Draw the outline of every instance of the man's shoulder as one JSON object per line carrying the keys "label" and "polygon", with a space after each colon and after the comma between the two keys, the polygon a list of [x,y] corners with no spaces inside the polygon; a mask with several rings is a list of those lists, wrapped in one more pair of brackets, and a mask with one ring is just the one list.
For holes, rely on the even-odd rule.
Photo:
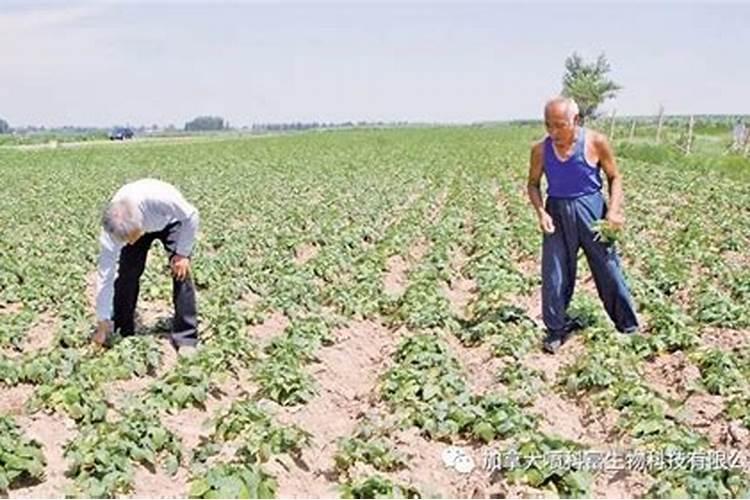
{"label": "man's shoulder", "polygon": [[587,140],[591,142],[592,144],[597,145],[605,144],[608,142],[607,137],[605,134],[597,130],[586,128],[586,132]]}
{"label": "man's shoulder", "polygon": [[143,178],[132,182],[130,185],[136,188],[140,188],[142,189],[147,188],[159,190],[169,190],[176,189],[173,185],[161,180],[153,178]]}
{"label": "man's shoulder", "polygon": [[609,141],[607,136],[603,133],[595,130],[587,129],[587,139],[586,139],[588,151],[594,151],[598,154],[603,154],[611,149]]}
{"label": "man's shoulder", "polygon": [[125,197],[139,199],[158,198],[166,195],[171,196],[179,192],[173,185],[158,179],[148,178],[143,178],[128,183],[121,187],[116,194],[114,198],[116,199]]}
{"label": "man's shoulder", "polygon": [[532,153],[536,154],[540,154],[543,153],[544,147],[546,141],[546,137],[534,143],[531,148]]}

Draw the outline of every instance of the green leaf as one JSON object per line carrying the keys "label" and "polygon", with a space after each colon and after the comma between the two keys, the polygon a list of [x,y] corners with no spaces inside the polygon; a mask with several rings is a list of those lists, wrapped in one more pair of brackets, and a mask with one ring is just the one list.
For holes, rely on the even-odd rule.
{"label": "green leaf", "polygon": [[494,429],[492,425],[486,422],[478,422],[474,427],[472,433],[477,436],[485,442],[488,443],[492,441],[495,437],[495,433]]}
{"label": "green leaf", "polygon": [[592,482],[592,478],[590,473],[583,471],[574,471],[566,474],[563,480],[565,484],[569,489],[570,493],[575,497],[583,496],[587,496],[590,492]]}
{"label": "green leaf", "polygon": [[423,388],[423,400],[428,401],[439,393],[439,387],[434,384],[426,384]]}
{"label": "green leaf", "polygon": [[154,446],[157,450],[161,448],[165,443],[167,439],[167,434],[166,430],[161,427],[154,426],[149,429],[149,433],[153,440]]}
{"label": "green leaf", "polygon": [[176,387],[173,393],[173,400],[177,403],[178,407],[182,407],[186,406],[191,397],[192,393],[191,388],[183,385]]}
{"label": "green leaf", "polygon": [[3,493],[7,491],[10,485],[10,481],[9,481],[5,472],[0,467],[0,493]]}
{"label": "green leaf", "polygon": [[266,478],[258,484],[257,491],[257,498],[262,499],[271,499],[276,498],[276,490],[277,488],[275,480],[272,478]]}
{"label": "green leaf", "polygon": [[179,463],[176,456],[170,454],[166,458],[164,462],[165,468],[169,475],[175,475],[179,467]]}
{"label": "green leaf", "polygon": [[190,484],[188,495],[191,498],[204,498],[206,493],[212,488],[206,479],[200,478],[198,479],[194,479]]}

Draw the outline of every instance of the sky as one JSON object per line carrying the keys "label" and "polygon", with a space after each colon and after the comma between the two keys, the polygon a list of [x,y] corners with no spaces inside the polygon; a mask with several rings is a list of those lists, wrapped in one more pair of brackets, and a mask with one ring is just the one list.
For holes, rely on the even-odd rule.
{"label": "sky", "polygon": [[0,0],[0,116],[14,126],[37,125],[54,126],[181,125],[198,115],[219,115],[235,126],[274,122],[412,121],[453,123],[540,118],[544,101],[560,91],[565,59],[575,51],[591,61],[604,52],[612,65],[611,78],[623,86],[617,98],[604,104],[603,110],[615,109],[618,115],[655,115],[662,104],[668,114],[750,114],[750,4],[734,3],[522,3],[352,2],[347,3],[219,1],[58,1]]}

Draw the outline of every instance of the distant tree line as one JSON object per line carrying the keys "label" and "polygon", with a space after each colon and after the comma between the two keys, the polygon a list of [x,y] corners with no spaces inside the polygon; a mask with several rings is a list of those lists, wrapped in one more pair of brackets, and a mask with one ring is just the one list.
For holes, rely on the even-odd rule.
{"label": "distant tree line", "polygon": [[392,122],[374,121],[376,122],[360,121],[355,122],[349,121],[336,123],[332,122],[308,122],[272,123],[259,123],[253,124],[251,128],[253,132],[280,131],[294,131],[314,129],[351,128],[358,127],[374,127],[397,126],[402,126],[409,125],[409,122]]}
{"label": "distant tree line", "polygon": [[223,118],[216,116],[199,116],[186,123],[184,127],[185,131],[220,131],[229,128],[228,125]]}

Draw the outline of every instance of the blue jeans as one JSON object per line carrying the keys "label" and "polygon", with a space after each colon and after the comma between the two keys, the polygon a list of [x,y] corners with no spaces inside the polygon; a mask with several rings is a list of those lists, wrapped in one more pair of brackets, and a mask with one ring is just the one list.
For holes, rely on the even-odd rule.
{"label": "blue jeans", "polygon": [[605,217],[607,208],[602,194],[599,192],[571,199],[547,198],[546,209],[552,218],[555,228],[554,234],[544,234],[542,257],[542,301],[543,321],[551,336],[562,336],[568,322],[567,310],[571,301],[575,286],[578,250],[582,247],[592,273],[598,293],[607,313],[618,331],[628,333],[635,331],[639,325],[629,290],[622,273],[619,259],[614,244],[594,240],[595,234],[591,227],[594,222]]}

